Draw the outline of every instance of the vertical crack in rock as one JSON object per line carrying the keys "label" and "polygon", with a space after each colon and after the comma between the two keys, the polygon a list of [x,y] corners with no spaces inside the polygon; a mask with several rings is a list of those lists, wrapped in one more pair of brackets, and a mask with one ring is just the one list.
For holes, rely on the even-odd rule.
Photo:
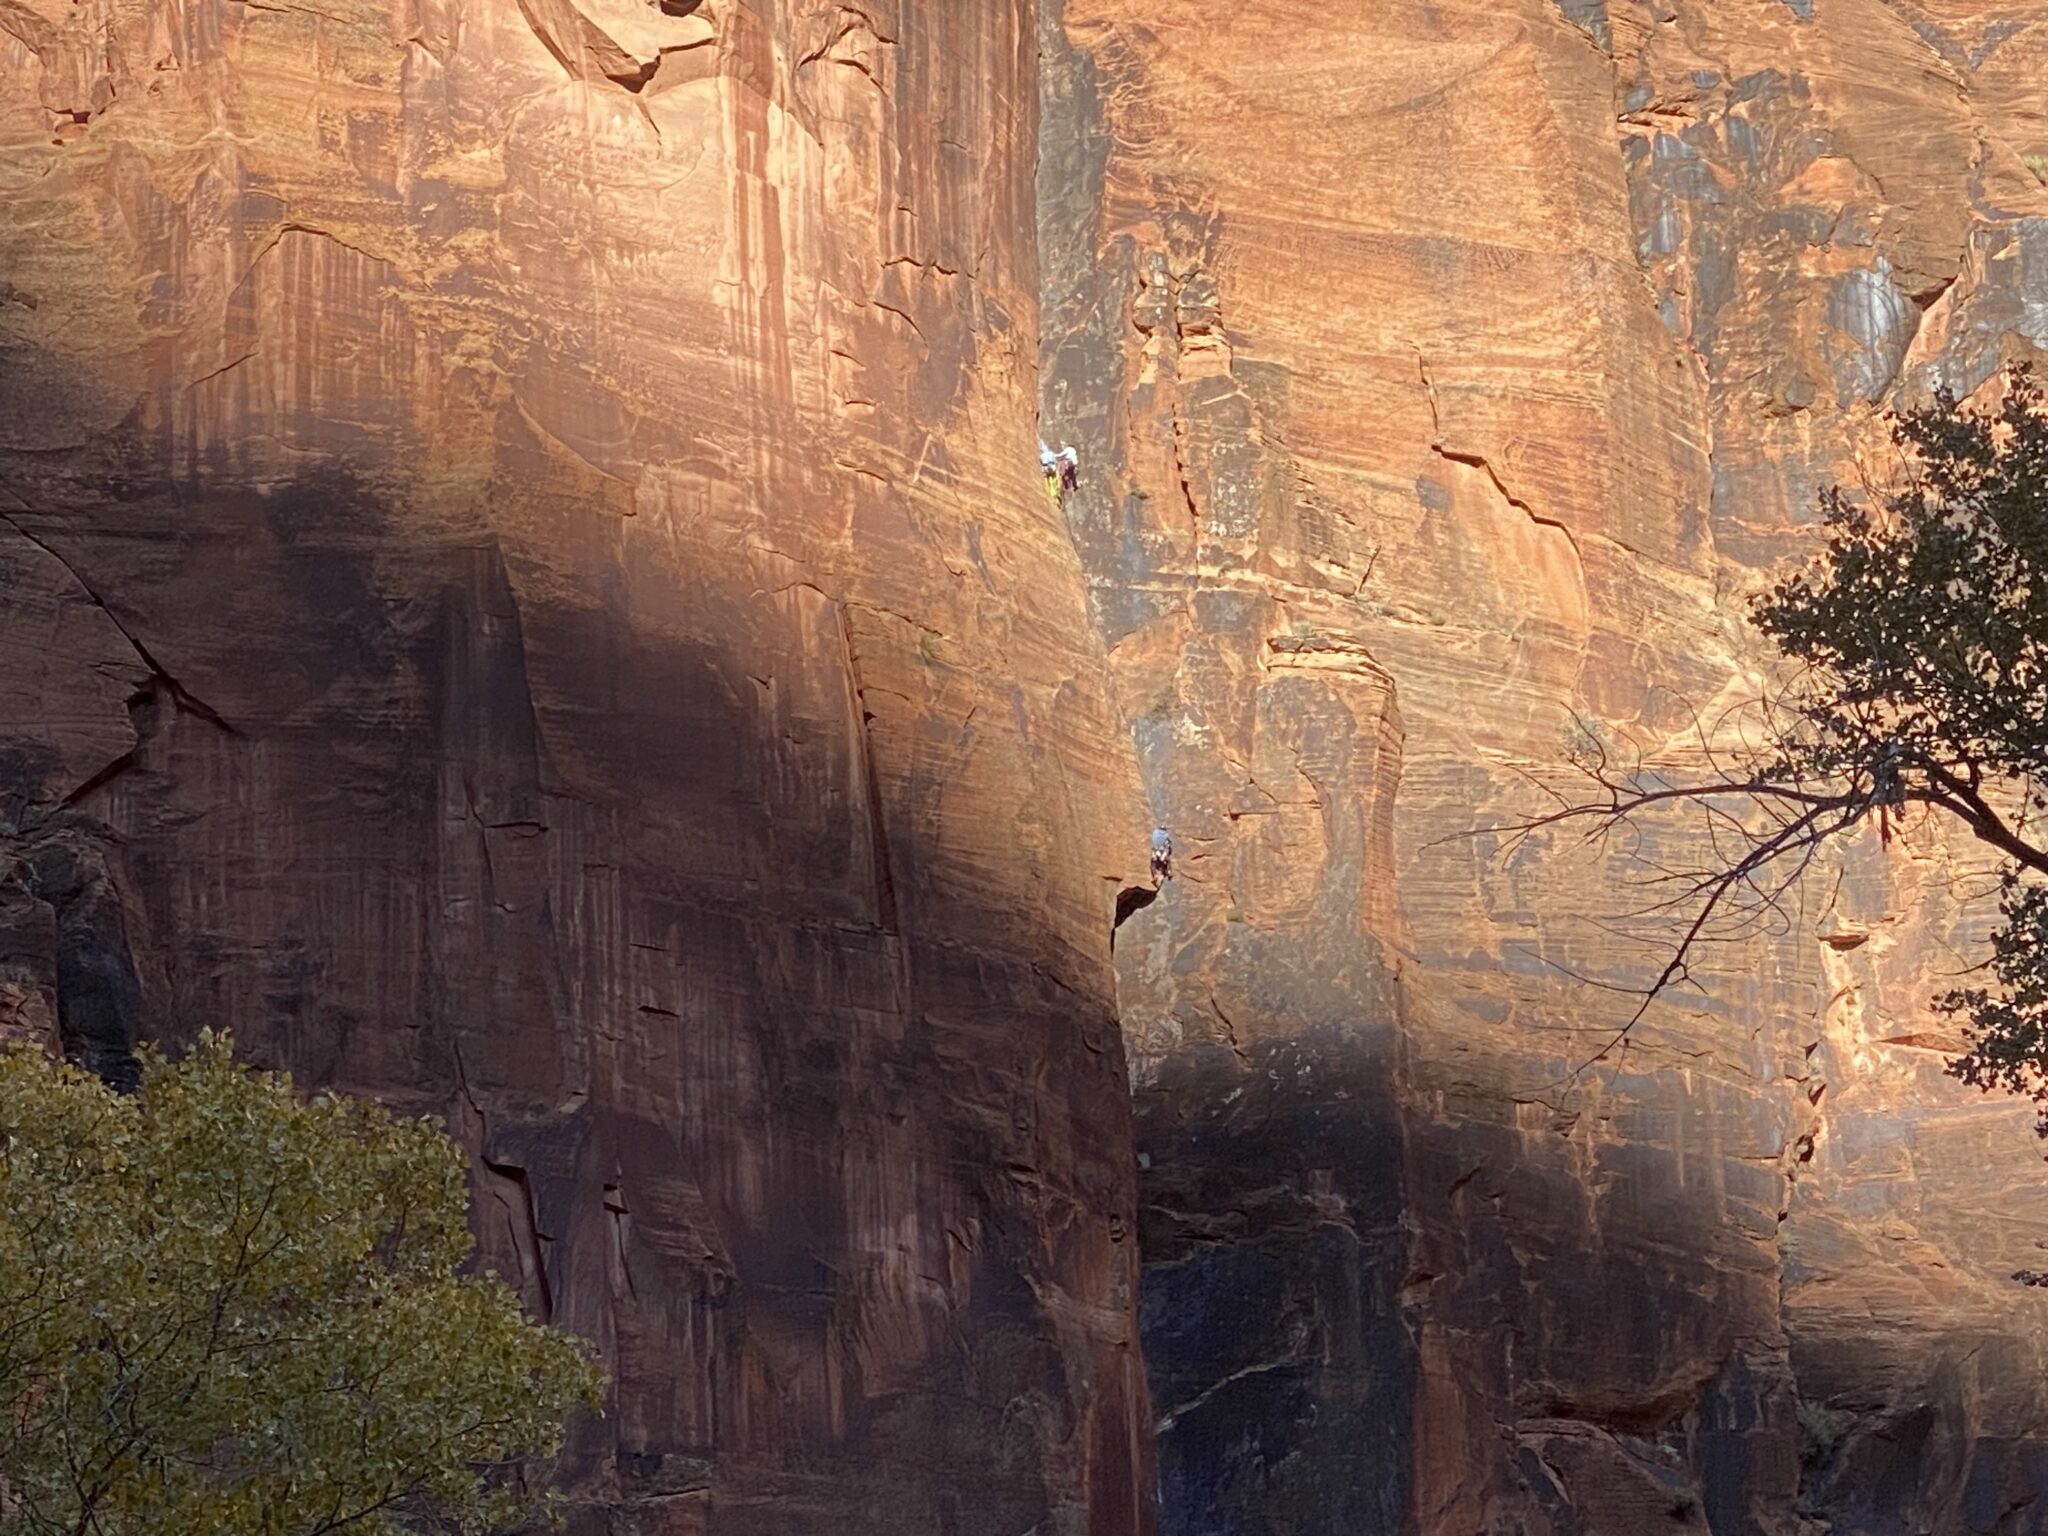
{"label": "vertical crack in rock", "polygon": [[554,1298],[548,1276],[545,1249],[546,1236],[540,1229],[536,1203],[529,1174],[525,1168],[484,1158],[482,1164],[494,1183],[494,1196],[504,1213],[510,1240],[521,1261],[521,1270],[531,1292],[531,1308],[540,1321],[552,1321],[555,1315]]}
{"label": "vertical crack in rock", "polygon": [[1140,1171],[1143,1337],[1157,1420],[1163,1531],[1395,1529],[1404,1500],[1410,1451],[1388,1427],[1405,1419],[1415,1347],[1393,1298],[1408,1267],[1398,1214],[1401,1160],[1395,1103],[1397,1005],[1387,953],[1392,807],[1402,768],[1395,684],[1357,634],[1372,557],[1349,507],[1290,453],[1295,374],[1240,344],[1221,258],[1229,217],[1167,175],[1111,184],[1138,36],[1111,24],[1067,35],[1072,4],[1044,8],[1039,205],[1042,298],[1041,436],[1077,446],[1082,470],[1065,510],[1155,810],[1176,843],[1175,873],[1157,891],[1124,892],[1115,917],[1119,1005],[1133,1066]]}
{"label": "vertical crack in rock", "polygon": [[867,708],[866,689],[852,631],[839,604],[832,605],[841,643],[846,685],[851,701],[850,714],[856,734],[863,824],[874,874],[875,904],[878,924],[884,933],[895,934],[901,931],[894,872],[874,741],[870,729],[874,718]]}

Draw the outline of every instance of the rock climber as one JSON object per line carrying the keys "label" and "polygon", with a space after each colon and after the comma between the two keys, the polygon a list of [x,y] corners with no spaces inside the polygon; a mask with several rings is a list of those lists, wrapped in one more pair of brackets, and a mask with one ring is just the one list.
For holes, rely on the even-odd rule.
{"label": "rock climber", "polygon": [[1171,879],[1171,867],[1173,848],[1171,836],[1165,827],[1156,827],[1151,834],[1150,857],[1150,871],[1155,882]]}
{"label": "rock climber", "polygon": [[1078,487],[1078,452],[1069,444],[1064,444],[1056,453],[1041,439],[1039,445],[1040,465],[1046,481],[1048,496],[1056,507],[1063,507],[1065,496]]}

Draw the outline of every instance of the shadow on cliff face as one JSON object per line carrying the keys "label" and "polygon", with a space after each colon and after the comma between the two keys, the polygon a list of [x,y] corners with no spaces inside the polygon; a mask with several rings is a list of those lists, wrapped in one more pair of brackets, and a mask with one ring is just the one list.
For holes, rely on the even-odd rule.
{"label": "shadow on cliff face", "polygon": [[[1091,1001],[1069,938],[1033,930],[1029,894],[938,877],[957,860],[914,720],[891,739],[868,707],[848,613],[811,587],[771,596],[725,549],[686,550],[672,593],[622,562],[614,526],[566,519],[545,548],[497,530],[479,507],[452,528],[370,476],[329,467],[266,488],[152,481],[144,451],[115,477],[71,478],[2,461],[19,530],[71,574],[51,581],[58,611],[125,636],[138,692],[56,744],[8,740],[11,801],[36,808],[46,833],[0,896],[0,937],[48,935],[33,964],[0,954],[0,998],[51,999],[66,1046],[112,1078],[132,1070],[132,1044],[226,1023],[254,1060],[450,1119],[477,1155],[479,1253],[544,1317],[600,1342],[616,1376],[609,1420],[580,1428],[567,1461],[582,1530],[1001,1535],[1073,1521],[1118,1536],[1149,1524],[1136,1347],[1115,1326],[1134,1293],[1128,1087],[1108,998]],[[0,607],[9,647],[90,676],[92,661]],[[75,789],[56,772],[83,743],[101,755]]]}
{"label": "shadow on cliff face", "polygon": [[94,849],[58,843],[41,846],[28,856],[28,890],[53,913],[55,930],[54,962],[57,1026],[65,1055],[124,1092],[135,1088],[140,1074],[134,1051],[144,1032],[141,996],[119,899],[102,857]]}
{"label": "shadow on cliff face", "polygon": [[1391,1031],[1363,1022],[1234,1051],[1219,1045],[1179,1054],[1136,1094],[1141,1243],[1144,1255],[1143,1333],[1157,1419],[1163,1529],[1207,1533],[1390,1532],[1401,1528],[1409,1481],[1407,1420],[1415,1377],[1413,1342],[1399,1307],[1406,1242],[1400,1226],[1400,1149],[1391,1091]]}
{"label": "shadow on cliff face", "polygon": [[1115,931],[1121,929],[1129,919],[1155,902],[1159,895],[1158,889],[1150,887],[1126,887],[1118,892],[1115,902],[1112,923],[1112,945]]}
{"label": "shadow on cliff face", "polygon": [[[9,957],[15,971],[44,977],[54,1035],[68,1056],[124,1089],[136,1081],[135,1046],[146,1037],[187,1040],[201,1025],[236,1023],[222,1017],[182,1018],[161,994],[151,1011],[129,934],[144,905],[123,869],[148,850],[128,848],[129,813],[162,792],[166,748],[187,727],[214,741],[242,734],[221,710],[184,685],[142,635],[162,635],[157,650],[176,656],[184,649],[177,623],[163,624],[144,588],[164,572],[162,534],[176,525],[191,489],[150,478],[144,456],[132,448],[119,467],[42,481],[12,476],[5,487],[23,509],[6,513],[6,561],[14,571],[35,565],[47,589],[35,607],[19,581],[0,602],[0,640],[52,676],[58,701],[0,726],[0,802],[8,807],[6,850],[19,894],[48,912],[41,941]],[[282,599],[304,639],[268,647],[276,626],[241,632],[246,652],[215,696],[239,716],[256,696],[279,715],[343,677],[388,676],[366,651],[384,631],[384,608],[371,589],[360,552],[388,536],[383,503],[358,476],[340,466],[306,470],[275,489],[235,491],[207,498],[231,552],[205,627],[234,627]],[[94,720],[88,678],[110,673],[133,684],[125,699],[108,692]],[[117,671],[89,645],[69,651],[94,625],[124,658]],[[124,541],[144,539],[135,573],[113,570],[106,557]],[[49,509],[82,492],[99,510],[90,522]],[[157,952],[144,965],[161,973],[167,957]]]}
{"label": "shadow on cliff face", "polygon": [[[29,835],[11,831],[0,859],[0,1039],[30,1039],[56,1043],[67,1057],[123,1092],[134,1089],[140,1072],[134,1049],[145,1035],[141,992],[128,940],[126,918],[104,852],[93,832],[69,818],[37,826]],[[20,772],[18,761],[0,767]]]}

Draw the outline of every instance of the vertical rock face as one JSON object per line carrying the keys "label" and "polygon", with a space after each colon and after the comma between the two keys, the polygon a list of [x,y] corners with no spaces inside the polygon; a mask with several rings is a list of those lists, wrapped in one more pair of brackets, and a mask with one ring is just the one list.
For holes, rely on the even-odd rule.
{"label": "vertical rock face", "polygon": [[1108,953],[1115,891],[1143,875],[1146,823],[1072,549],[1035,473],[1034,14],[1022,0],[844,6],[801,0],[195,0],[0,3],[0,815],[0,1034],[56,1032],[106,1072],[128,1071],[135,1042],[228,1024],[254,1057],[454,1120],[477,1155],[483,1249],[541,1315],[600,1341],[617,1377],[608,1420],[582,1434],[570,1471],[591,1532],[1144,1531],[1153,1476],[1135,1325],[1129,1110]]}
{"label": "vertical rock face", "polygon": [[[1172,1533],[2048,1530],[2048,1303],[2008,1280],[2048,1238],[2023,1112],[1949,1084],[1923,1001],[1972,931],[1951,897],[1971,863],[1924,829],[1854,856],[1605,1056],[1617,1008],[1576,976],[1640,984],[1662,955],[1612,926],[1628,866],[1458,834],[1528,810],[1579,721],[1660,752],[1760,683],[1742,598],[1801,542],[1819,484],[1890,473],[1878,413],[2048,343],[2048,6],[1859,0],[1020,1],[628,0],[0,0],[0,1037],[55,1038],[117,1080],[140,1041],[228,1023],[254,1056],[452,1119],[477,1155],[483,1249],[540,1314],[601,1341],[618,1378],[609,1420],[583,1430],[568,1467],[586,1532],[1147,1532],[1156,1482]],[[1052,435],[1082,449],[1064,523],[1038,488],[1030,423],[1041,357]],[[1174,831],[1178,876],[1139,906],[1149,815]]]}
{"label": "vertical rock face", "polygon": [[[1628,862],[1459,833],[1533,811],[1578,727],[1670,755],[1762,684],[1744,599],[1806,540],[1819,485],[1895,474],[1879,412],[1947,384],[1966,393],[2043,337],[2048,7],[1779,0],[1200,5],[1191,0],[1069,0],[1048,18],[1042,212],[1047,430],[1080,447],[1084,481],[1069,513],[1154,805],[1179,847],[1177,879],[1118,931],[1118,969],[1137,1092],[1147,1351],[1158,1417],[1164,1529],[1178,1533],[2048,1530],[2048,1308],[2011,1273],[2038,1266],[2048,1215],[2024,1111],[1950,1083],[1924,1001],[1968,949],[1952,891],[1972,860],[1920,826],[1807,884],[1779,929],[1702,959],[1698,981],[1602,1056],[1631,1003],[1574,979],[1646,985],[1666,951],[1608,920],[1639,905]],[[1697,828],[1671,825],[1647,851],[1680,859]]]}

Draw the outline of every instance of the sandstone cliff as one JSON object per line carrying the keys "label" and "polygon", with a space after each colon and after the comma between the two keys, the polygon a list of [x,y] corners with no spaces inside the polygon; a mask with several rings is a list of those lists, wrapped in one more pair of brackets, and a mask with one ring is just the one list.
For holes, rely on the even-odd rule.
{"label": "sandstone cliff", "polygon": [[174,1040],[228,1022],[255,1056],[453,1119],[478,1155],[484,1249],[540,1314],[600,1341],[616,1372],[614,1403],[570,1467],[590,1532],[1145,1530],[1152,1479],[1135,1311],[1129,1110],[1108,958],[1114,893],[1143,867],[1146,823],[1068,541],[1033,467],[1035,31],[1022,0],[935,5],[671,0],[22,0],[0,12],[0,736],[7,856],[5,1005],[16,1029],[48,1026],[115,1071],[140,1030]]}
{"label": "sandstone cliff", "polygon": [[[1799,543],[1819,483],[1887,471],[1877,413],[2048,340],[2048,7],[2035,0],[1246,0],[81,0],[0,0],[0,1031],[51,1033],[117,1076],[138,1041],[231,1022],[252,1054],[452,1120],[477,1153],[483,1247],[540,1312],[603,1343],[618,1389],[567,1468],[586,1533],[1150,1531],[1181,1533],[2048,1530],[2048,1299],[2008,1280],[2048,1239],[2025,1113],[1948,1083],[1921,1001],[1967,937],[1949,893],[1967,858],[1921,831],[1818,882],[1788,932],[1739,953],[1589,1074],[1614,1006],[1573,974],[1629,981],[1654,954],[1598,926],[1622,872],[1537,844],[1510,860],[1455,833],[1524,808],[1578,713],[1658,747],[1758,681],[1742,595]],[[1062,519],[1039,492],[1032,436],[1041,401],[1050,435],[1082,447],[1084,482]],[[1155,818],[1175,829],[1180,876],[1110,934]]]}
{"label": "sandstone cliff", "polygon": [[1742,598],[1799,540],[1821,483],[1889,473],[1877,412],[1946,383],[1966,393],[2041,336],[2046,10],[2039,5],[1806,0],[1201,5],[1190,0],[1069,0],[1049,18],[1043,217],[1047,415],[1089,467],[1074,530],[1155,807],[1187,851],[1181,878],[1119,933],[1119,972],[1137,1096],[1147,1349],[1157,1408],[1167,1531],[2030,1531],[2044,1529],[2044,1299],[2008,1277],[2039,1262],[2048,1216],[2024,1112],[1945,1081],[1923,1000],[1960,963],[1950,878],[1966,865],[1923,830],[1811,882],[1788,930],[1736,951],[1588,1072],[1627,1004],[1572,978],[1641,985],[1661,953],[1612,932],[1622,875],[1539,839],[1514,854],[1454,834],[1523,813],[1582,716],[1659,752],[1759,684]]}

